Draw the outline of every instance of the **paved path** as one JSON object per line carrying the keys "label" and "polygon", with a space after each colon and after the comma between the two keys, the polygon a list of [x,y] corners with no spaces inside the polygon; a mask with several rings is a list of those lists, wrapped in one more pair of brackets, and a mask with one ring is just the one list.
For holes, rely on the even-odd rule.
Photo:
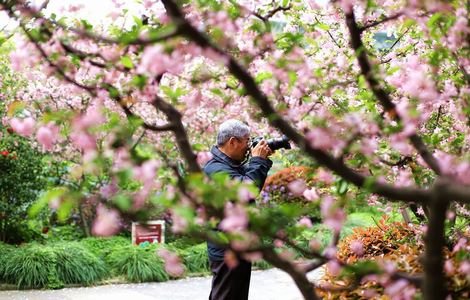
{"label": "paved path", "polygon": [[[109,285],[95,287],[77,288],[70,288],[51,291],[32,290],[28,291],[4,291],[0,292],[0,300],[101,300],[105,299],[118,300],[207,300],[210,288],[211,277],[197,277],[158,283],[129,284]],[[285,273],[276,269],[272,269],[261,271],[253,271],[250,289],[250,300],[295,300],[302,299],[301,295],[291,278]],[[312,280],[318,279],[323,274],[323,270],[319,269],[308,274],[308,277]]]}

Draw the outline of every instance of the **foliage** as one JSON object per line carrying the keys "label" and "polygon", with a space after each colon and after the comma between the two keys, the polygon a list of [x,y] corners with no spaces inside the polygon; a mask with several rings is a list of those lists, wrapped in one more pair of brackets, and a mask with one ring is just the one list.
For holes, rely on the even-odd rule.
{"label": "foliage", "polygon": [[88,285],[96,283],[105,277],[107,273],[104,262],[76,242],[49,244],[47,245],[31,244],[9,250],[4,257],[4,274],[5,282],[13,284],[20,288],[60,288],[67,284],[73,284]]}
{"label": "foliage", "polygon": [[208,257],[207,252],[207,244],[203,243],[186,248],[179,251],[187,271],[191,273],[202,273],[206,274],[210,272]]}
{"label": "foliage", "polygon": [[47,231],[47,242],[62,241],[75,241],[80,240],[84,238],[84,234],[81,228],[75,224],[71,224],[69,225],[53,225],[49,227],[43,227],[43,231]]}
{"label": "foliage", "polygon": [[0,125],[0,168],[2,172],[0,179],[0,240],[12,243],[17,243],[37,237],[28,227],[26,222],[27,210],[31,204],[35,202],[38,195],[42,190],[46,188],[46,175],[44,172],[45,165],[44,160],[45,155],[32,146],[27,139],[12,133],[4,127]]}
{"label": "foliage", "polygon": [[120,248],[128,246],[131,242],[129,238],[119,236],[107,237],[109,238],[101,237],[93,237],[85,238],[80,240],[80,244],[88,250],[102,260],[106,260],[106,257],[113,251]]}
{"label": "foliage", "polygon": [[9,253],[12,251],[14,251],[14,247],[10,245],[0,242],[0,282],[4,282],[5,280],[5,269]]}
{"label": "foliage", "polygon": [[[351,267],[344,269],[340,276],[326,272],[319,286],[329,287],[330,290],[317,289],[320,295],[327,299],[362,298],[365,292],[374,295],[387,295],[387,280],[381,280],[380,274],[384,274],[378,266],[385,265],[398,271],[413,275],[422,274],[423,270],[420,259],[423,248],[422,233],[415,225],[388,221],[384,218],[380,220],[376,226],[364,228],[355,228],[353,234],[343,239],[339,244],[337,257],[340,261],[347,262]],[[463,249],[450,251],[446,248],[443,253],[446,260],[446,279],[450,294],[453,299],[466,299],[470,294],[468,275],[459,267],[468,254],[464,249],[470,244],[462,245]],[[354,252],[351,245],[355,241],[360,241],[363,246],[363,254],[359,255]],[[360,274],[368,274],[368,270],[373,270],[379,275],[362,279]],[[331,291],[331,287],[339,288],[336,292]],[[352,289],[341,289],[349,286],[354,286]],[[418,288],[414,293],[422,295]],[[406,287],[410,291],[414,291],[414,288]],[[355,285],[359,279],[360,285]]]}
{"label": "foliage", "polygon": [[19,288],[60,288],[64,286],[58,275],[57,268],[57,256],[55,250],[50,247],[44,247],[37,245],[32,245],[27,247],[18,247],[15,251],[11,251],[7,257],[5,269],[5,278],[7,283],[15,284]]}
{"label": "foliage", "polygon": [[[424,211],[429,220],[424,261],[424,298],[446,298],[442,249],[446,235],[453,236],[456,228],[445,228],[446,217],[468,217],[470,193],[469,132],[469,44],[468,1],[346,1],[138,1],[137,5],[147,16],[128,18],[132,13],[127,4],[117,3],[109,26],[97,26],[90,21],[76,18],[79,7],[70,7],[71,15],[50,13],[25,1],[2,1],[1,10],[14,19],[24,34],[17,36],[17,46],[10,56],[12,69],[28,74],[28,82],[21,92],[20,104],[15,93],[5,93],[5,124],[51,153],[71,160],[65,176],[37,202],[30,215],[35,218],[43,207],[56,206],[58,219],[63,221],[83,206],[92,233],[103,236],[114,235],[127,226],[129,220],[144,220],[167,209],[173,231],[211,239],[243,253],[256,249],[290,273],[305,296],[315,298],[311,291],[304,270],[288,268],[293,261],[280,251],[311,224],[310,214],[320,211],[323,223],[332,231],[331,245],[324,254],[306,247],[312,257],[321,257],[335,266],[334,252],[348,212],[356,207],[403,201]],[[275,193],[260,206],[249,205],[258,192],[253,185],[233,181],[222,174],[215,174],[210,180],[201,174],[201,167],[211,156],[206,151],[218,125],[228,118],[240,118],[251,126],[253,135],[275,135],[273,128],[288,136],[298,148],[287,155],[283,163],[292,169],[293,162],[315,169],[315,180],[287,181],[299,174],[284,174],[285,183],[295,198]],[[373,261],[359,266],[335,264],[358,275],[377,271]],[[381,251],[389,250],[388,255],[415,245],[382,244]],[[455,248],[461,241],[447,239]],[[358,240],[350,243],[357,252]],[[149,248],[129,251],[144,251],[153,255]],[[176,261],[172,255],[166,253],[167,259]],[[218,224],[223,231],[212,231]]]}
{"label": "foliage", "polygon": [[163,267],[163,261],[153,251],[149,251],[141,247],[129,245],[115,249],[106,257],[106,261],[113,269],[114,274],[124,276],[129,282],[158,282],[167,281],[169,278]]}
{"label": "foliage", "polygon": [[59,243],[54,245],[54,249],[57,257],[57,271],[59,279],[65,284],[72,284],[89,285],[99,281],[108,275],[104,262],[77,242],[70,242],[66,243]]}
{"label": "foliage", "polygon": [[353,233],[340,242],[338,249],[338,257],[342,260],[346,261],[350,259],[354,260],[355,256],[349,247],[352,241],[357,240],[361,241],[365,250],[364,253],[364,257],[374,257],[387,254],[396,250],[402,245],[410,245],[417,246],[419,250],[423,245],[419,242],[421,233],[416,229],[414,225],[409,225],[405,223],[396,222],[388,223],[386,216],[380,220],[375,227],[361,227],[353,229]]}

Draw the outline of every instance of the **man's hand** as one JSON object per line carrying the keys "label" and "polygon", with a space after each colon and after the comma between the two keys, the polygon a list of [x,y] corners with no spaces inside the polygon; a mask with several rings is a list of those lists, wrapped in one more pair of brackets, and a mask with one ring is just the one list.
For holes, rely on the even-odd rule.
{"label": "man's hand", "polygon": [[255,157],[257,156],[266,159],[270,156],[273,152],[270,148],[265,140],[263,138],[252,150],[252,156]]}

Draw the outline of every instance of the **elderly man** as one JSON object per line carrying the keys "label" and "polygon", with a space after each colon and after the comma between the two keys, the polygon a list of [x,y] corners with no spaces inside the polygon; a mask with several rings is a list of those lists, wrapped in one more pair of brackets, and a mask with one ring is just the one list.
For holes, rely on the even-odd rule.
{"label": "elderly man", "polygon": [[[220,125],[217,136],[217,145],[210,149],[213,157],[204,167],[204,172],[210,176],[215,173],[224,172],[241,181],[250,180],[254,182],[261,191],[272,163],[268,158],[273,153],[264,139],[251,150],[252,157],[248,162],[243,163],[246,154],[249,149],[250,137],[250,128],[245,124],[237,120],[228,120]],[[208,242],[208,253],[211,270],[213,274],[211,292],[209,298],[211,300],[225,300],[229,299],[238,300],[248,299],[251,271],[251,263],[240,258],[238,265],[234,268],[229,268],[224,260],[225,248]]]}

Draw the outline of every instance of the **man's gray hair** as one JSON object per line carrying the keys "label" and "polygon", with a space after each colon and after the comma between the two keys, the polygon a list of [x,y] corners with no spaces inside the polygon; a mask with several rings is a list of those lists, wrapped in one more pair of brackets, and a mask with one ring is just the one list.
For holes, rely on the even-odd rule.
{"label": "man's gray hair", "polygon": [[231,137],[241,138],[245,137],[250,134],[250,128],[244,123],[238,120],[231,119],[222,123],[219,127],[217,138],[217,145],[220,146],[224,145]]}

